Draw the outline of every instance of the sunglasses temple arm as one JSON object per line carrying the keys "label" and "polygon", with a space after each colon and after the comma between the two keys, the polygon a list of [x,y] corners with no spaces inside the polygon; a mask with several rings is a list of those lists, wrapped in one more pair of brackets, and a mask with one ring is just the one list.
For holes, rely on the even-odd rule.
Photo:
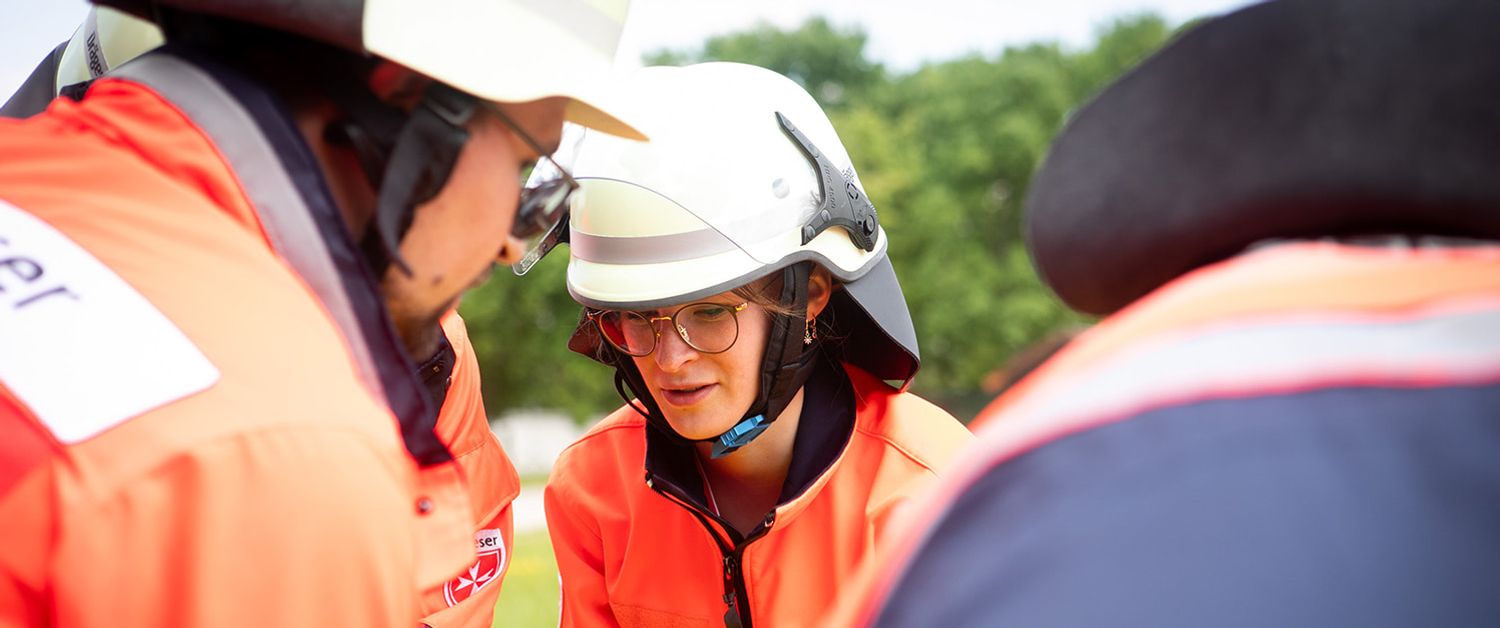
{"label": "sunglasses temple arm", "polygon": [[570,234],[569,223],[569,214],[564,212],[553,227],[547,233],[523,258],[511,267],[514,274],[518,276],[524,276],[553,249],[560,244],[568,243]]}

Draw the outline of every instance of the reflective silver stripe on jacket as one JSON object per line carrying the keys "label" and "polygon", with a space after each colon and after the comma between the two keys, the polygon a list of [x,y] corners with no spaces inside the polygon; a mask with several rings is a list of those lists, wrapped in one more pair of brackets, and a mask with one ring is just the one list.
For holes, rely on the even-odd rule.
{"label": "reflective silver stripe on jacket", "polygon": [[1124,416],[1148,409],[1208,399],[1281,393],[1336,386],[1405,386],[1458,385],[1500,378],[1500,298],[1482,300],[1474,298],[1391,313],[1374,311],[1340,312],[1308,312],[1238,321],[1219,321],[1207,327],[1174,332],[1134,344],[1087,369],[1045,384],[1005,412],[1030,423],[1086,422],[1107,416]]}
{"label": "reflective silver stripe on jacket", "polygon": [[261,224],[276,254],[287,262],[311,288],[339,328],[356,363],[360,381],[382,401],[387,398],[368,345],[326,245],[303,200],[268,141],[256,131],[257,124],[240,103],[206,72],[183,60],[165,54],[146,54],[114,70],[111,75],[144,84],[168,99],[209,136],[220,153],[225,157],[260,219]]}

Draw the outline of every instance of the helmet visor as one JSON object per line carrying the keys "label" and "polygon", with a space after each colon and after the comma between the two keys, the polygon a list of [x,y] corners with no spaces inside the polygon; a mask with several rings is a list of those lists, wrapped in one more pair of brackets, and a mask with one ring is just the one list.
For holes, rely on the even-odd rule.
{"label": "helmet visor", "polygon": [[568,242],[568,217],[571,198],[579,189],[579,183],[568,173],[567,168],[560,160],[570,162],[587,129],[579,125],[566,123],[558,150],[551,155],[543,155],[534,166],[523,184],[519,203],[511,232],[512,236],[526,242],[525,253],[519,262],[512,265],[512,270],[517,276],[524,275],[560,243]]}

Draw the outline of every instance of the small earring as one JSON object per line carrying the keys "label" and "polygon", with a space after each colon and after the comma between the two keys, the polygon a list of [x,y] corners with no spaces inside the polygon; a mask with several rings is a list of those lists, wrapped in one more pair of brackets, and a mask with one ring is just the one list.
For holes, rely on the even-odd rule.
{"label": "small earring", "polygon": [[807,321],[803,339],[804,345],[809,345],[817,338],[816,323],[816,318]]}

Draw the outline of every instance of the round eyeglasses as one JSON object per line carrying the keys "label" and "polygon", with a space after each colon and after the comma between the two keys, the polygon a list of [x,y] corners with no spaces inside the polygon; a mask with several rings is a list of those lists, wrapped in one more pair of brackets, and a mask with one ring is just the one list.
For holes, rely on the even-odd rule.
{"label": "round eyeglasses", "polygon": [[657,347],[659,334],[656,322],[669,321],[677,334],[688,346],[701,353],[722,353],[732,347],[738,336],[737,313],[747,308],[748,302],[737,305],[704,302],[684,305],[668,316],[653,316],[649,313],[611,310],[594,311],[590,316],[607,342],[628,356],[641,357],[651,354]]}

